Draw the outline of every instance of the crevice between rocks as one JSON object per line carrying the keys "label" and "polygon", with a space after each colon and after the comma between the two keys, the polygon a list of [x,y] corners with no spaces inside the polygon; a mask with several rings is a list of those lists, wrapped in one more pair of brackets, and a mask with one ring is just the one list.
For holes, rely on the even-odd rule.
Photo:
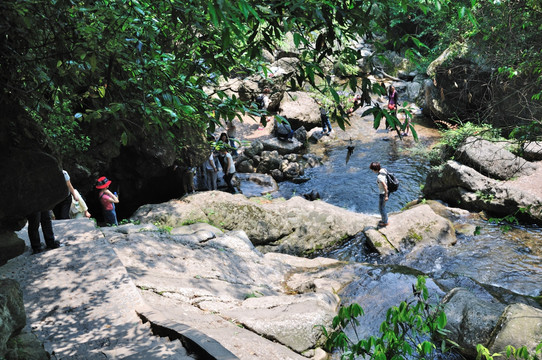
{"label": "crevice between rocks", "polygon": [[157,314],[153,312],[146,314],[136,311],[137,314],[144,324],[148,322],[152,331],[153,335],[161,337],[166,337],[171,341],[179,340],[190,356],[194,357],[198,360],[238,360],[238,358],[228,350],[221,345],[215,340],[202,333],[183,324],[167,324],[168,320],[159,321],[151,320],[150,317]]}

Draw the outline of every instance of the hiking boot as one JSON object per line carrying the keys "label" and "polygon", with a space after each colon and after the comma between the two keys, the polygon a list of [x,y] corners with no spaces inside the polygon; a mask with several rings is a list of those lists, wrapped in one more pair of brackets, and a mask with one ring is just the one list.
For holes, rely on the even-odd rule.
{"label": "hiking boot", "polygon": [[32,248],[32,255],[38,254],[44,251],[42,248],[43,247],[38,247],[40,248]]}
{"label": "hiking boot", "polygon": [[55,241],[51,244],[47,244],[47,249],[55,249],[60,247],[60,243],[57,241]]}

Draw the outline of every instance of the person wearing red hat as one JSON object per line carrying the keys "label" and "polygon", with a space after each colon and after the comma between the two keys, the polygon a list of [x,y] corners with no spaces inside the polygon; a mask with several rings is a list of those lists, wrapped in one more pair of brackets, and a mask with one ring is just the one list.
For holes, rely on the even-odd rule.
{"label": "person wearing red hat", "polygon": [[99,199],[101,204],[102,204],[104,220],[109,226],[114,225],[118,225],[116,213],[115,208],[115,204],[119,203],[119,200],[116,194],[112,193],[108,188],[111,183],[104,175],[97,180],[96,189],[100,189],[99,195]]}

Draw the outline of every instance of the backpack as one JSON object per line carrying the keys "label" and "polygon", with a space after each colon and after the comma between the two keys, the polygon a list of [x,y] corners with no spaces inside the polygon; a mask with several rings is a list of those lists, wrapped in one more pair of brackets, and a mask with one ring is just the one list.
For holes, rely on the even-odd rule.
{"label": "backpack", "polygon": [[392,173],[386,170],[386,178],[388,190],[389,193],[392,193],[398,190],[399,182],[399,181],[396,176]]}
{"label": "backpack", "polygon": [[276,129],[277,137],[282,138],[286,138],[291,136],[289,135],[293,133],[293,132],[289,124],[283,123],[279,123],[281,124],[278,124]]}
{"label": "backpack", "polygon": [[263,109],[264,107],[264,96],[265,95],[261,94],[256,97],[256,102],[258,109]]}

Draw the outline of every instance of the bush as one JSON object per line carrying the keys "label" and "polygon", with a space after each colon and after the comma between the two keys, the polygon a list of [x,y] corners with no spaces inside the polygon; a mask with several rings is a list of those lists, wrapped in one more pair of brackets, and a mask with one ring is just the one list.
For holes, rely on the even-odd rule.
{"label": "bush", "polygon": [[419,276],[416,284],[413,288],[413,299],[409,301],[403,301],[399,306],[388,309],[386,319],[380,326],[381,335],[354,341],[347,336],[345,331],[351,326],[355,331],[355,326],[359,325],[357,318],[364,313],[362,308],[357,304],[341,307],[338,314],[334,319],[332,325],[332,330],[329,334],[324,327],[323,332],[327,339],[326,344],[327,350],[337,349],[341,350],[341,359],[354,359],[359,355],[373,359],[387,360],[392,359],[429,359],[437,356],[437,346],[431,339],[443,339],[439,347],[443,352],[449,349],[448,344],[457,345],[446,339],[447,330],[445,330],[447,319],[441,305],[434,305],[429,300],[425,277]]}

